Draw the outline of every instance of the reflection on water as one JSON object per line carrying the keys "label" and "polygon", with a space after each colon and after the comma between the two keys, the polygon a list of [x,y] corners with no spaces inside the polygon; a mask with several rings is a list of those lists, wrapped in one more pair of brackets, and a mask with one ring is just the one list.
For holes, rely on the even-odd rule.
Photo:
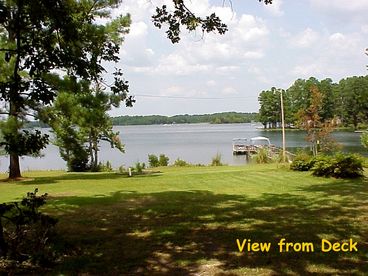
{"label": "reflection on water", "polygon": [[[125,151],[124,155],[115,149],[112,149],[108,143],[102,143],[101,147],[100,156],[102,161],[110,160],[115,168],[121,165],[130,166],[137,162],[147,162],[147,155],[165,153],[170,159],[172,163],[176,158],[180,158],[195,164],[209,164],[211,160],[217,153],[221,154],[224,162],[233,165],[246,163],[245,156],[232,156],[232,138],[249,138],[257,136],[266,136],[278,147],[282,147],[282,137],[280,131],[265,131],[261,129],[256,129],[260,125],[242,124],[230,124],[222,125],[200,124],[129,126],[121,126],[115,127],[115,130],[120,132],[120,136],[125,146]],[[23,170],[65,169],[65,163],[59,156],[58,148],[50,144],[43,152],[44,158],[38,158],[24,157],[21,161],[21,166]],[[343,151],[356,152],[368,155],[367,151],[361,146],[359,133],[341,131],[333,134],[334,138],[343,146]],[[286,133],[287,146],[288,150],[294,151],[298,148],[309,146],[304,139],[306,132],[293,130]],[[8,166],[8,158],[1,156],[0,163],[0,171],[6,171]]]}

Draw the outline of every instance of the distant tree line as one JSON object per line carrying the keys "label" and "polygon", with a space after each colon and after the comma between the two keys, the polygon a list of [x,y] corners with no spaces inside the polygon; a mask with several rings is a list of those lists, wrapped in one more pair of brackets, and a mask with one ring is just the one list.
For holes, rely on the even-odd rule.
{"label": "distant tree line", "polygon": [[[222,113],[209,114],[197,115],[192,115],[184,114],[186,115],[165,116],[159,115],[137,116],[124,116],[112,117],[112,125],[143,125],[166,124],[174,124],[197,123],[226,124],[229,123],[249,123],[257,121],[258,123],[258,113],[249,113],[227,112]],[[39,121],[30,121],[25,123],[25,128],[47,128],[51,126],[43,122]]]}
{"label": "distant tree line", "polygon": [[366,124],[368,117],[368,76],[353,76],[341,80],[336,84],[329,78],[321,80],[312,77],[307,80],[303,79],[298,79],[286,90],[280,89],[273,87],[269,90],[262,91],[259,96],[260,107],[258,121],[262,123],[265,128],[275,128],[280,126],[281,118],[280,93],[283,93],[285,118],[285,124],[288,126],[296,126],[299,120],[298,116],[301,110],[305,110],[311,105],[312,97],[312,87],[318,89],[322,96],[322,102],[321,107],[318,111],[318,115],[321,121],[329,121],[334,120],[344,126],[352,126],[355,130],[362,124]]}
{"label": "distant tree line", "polygon": [[257,121],[258,113],[249,113],[227,112],[222,113],[209,114],[197,115],[192,115],[184,114],[186,115],[164,116],[157,115],[141,116],[121,116],[112,118],[113,125],[142,125],[165,124],[174,124],[197,123],[210,123],[215,124],[238,123],[249,123],[253,121]]}

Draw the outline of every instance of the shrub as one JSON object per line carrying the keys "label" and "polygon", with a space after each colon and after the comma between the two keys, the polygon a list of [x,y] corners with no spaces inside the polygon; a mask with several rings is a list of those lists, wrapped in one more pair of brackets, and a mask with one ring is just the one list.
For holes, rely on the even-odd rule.
{"label": "shrub", "polygon": [[313,158],[314,163],[312,168],[311,169],[313,175],[316,176],[324,176],[329,177],[327,176],[332,176],[335,168],[335,164],[334,159],[332,156],[320,155],[317,156]]}
{"label": "shrub", "polygon": [[45,265],[56,258],[52,242],[54,234],[53,230],[57,220],[40,212],[38,208],[46,203],[47,194],[37,196],[38,189],[36,188],[34,192],[28,193],[26,197],[20,202],[8,203],[0,204],[0,254],[7,259],[21,262],[25,261],[29,261],[34,264]]}
{"label": "shrub", "polygon": [[304,152],[298,152],[290,166],[290,169],[297,171],[309,171],[312,167],[314,164],[314,160],[312,156]]}
{"label": "shrub", "polygon": [[[276,154],[272,159],[272,161],[274,161],[278,163],[284,163],[284,160],[282,151],[279,152],[281,153]],[[288,163],[290,161],[289,158],[288,154],[285,154],[285,163]]]}
{"label": "shrub", "polygon": [[151,154],[147,156],[149,157],[148,158],[149,166],[152,167],[158,167],[160,163],[158,157],[156,155],[152,154]]}
{"label": "shrub", "polygon": [[179,158],[175,160],[174,165],[174,166],[181,167],[190,166],[190,164],[184,160],[182,160]]}
{"label": "shrub", "polygon": [[339,153],[334,156],[327,156],[321,155],[314,158],[314,164],[311,170],[313,175],[318,176],[323,176],[327,177],[332,176],[338,178],[354,178],[359,177],[363,175],[363,159],[359,156],[355,154],[347,154]]}
{"label": "shrub", "polygon": [[97,170],[99,172],[112,172],[113,170],[112,165],[110,161],[108,161],[105,163],[99,162]]}
{"label": "shrub", "polygon": [[225,165],[223,164],[221,158],[222,160],[222,155],[219,153],[217,153],[212,159],[211,166],[221,166]]}
{"label": "shrub", "polygon": [[77,156],[69,157],[71,158],[67,161],[67,165],[68,171],[75,172],[85,172],[89,170],[90,170],[90,168],[88,164],[88,156],[81,152],[81,154]]}
{"label": "shrub", "polygon": [[271,163],[273,161],[269,156],[269,150],[266,148],[260,148],[258,149],[256,154],[252,156],[252,159],[256,161],[256,163],[260,164]]}
{"label": "shrub", "polygon": [[160,154],[159,159],[159,165],[162,166],[168,166],[169,161],[169,157],[165,156],[165,154]]}
{"label": "shrub", "polygon": [[361,142],[364,147],[367,148],[368,148],[368,132],[366,131],[364,131],[360,138],[361,138]]}
{"label": "shrub", "polygon": [[363,175],[363,158],[358,155],[354,154],[345,154],[339,153],[335,155],[335,164],[334,175],[332,176],[339,178],[354,178],[359,177]]}
{"label": "shrub", "polygon": [[122,165],[118,167],[118,172],[122,174],[126,173],[127,171],[127,169],[123,166],[125,165]]}
{"label": "shrub", "polygon": [[143,173],[143,171],[146,167],[145,163],[142,163],[139,162],[135,163],[134,171],[135,169],[136,173],[141,174]]}

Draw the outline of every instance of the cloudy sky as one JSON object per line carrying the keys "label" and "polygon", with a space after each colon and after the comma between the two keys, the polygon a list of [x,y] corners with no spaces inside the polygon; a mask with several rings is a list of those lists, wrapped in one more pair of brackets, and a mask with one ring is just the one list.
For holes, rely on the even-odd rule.
{"label": "cloudy sky", "polygon": [[228,26],[229,31],[225,35],[207,34],[202,38],[202,34],[183,32],[181,43],[173,45],[166,37],[164,31],[154,27],[150,19],[155,7],[169,0],[124,0],[118,13],[130,13],[133,21],[130,32],[126,37],[125,42],[120,54],[121,60],[117,66],[122,68],[130,85],[130,93],[136,96],[137,101],[133,108],[122,108],[113,111],[111,115],[141,115],[158,114],[163,115],[212,113],[228,111],[251,112],[258,111],[258,95],[261,91],[272,87],[287,88],[298,78],[308,78],[312,76],[322,79],[330,77],[335,81],[353,75],[366,75],[368,60],[364,50],[368,47],[367,37],[368,33],[368,0],[274,0],[275,4],[266,6],[255,0],[240,1],[206,0],[195,0],[187,1],[192,10],[203,16],[214,11]]}

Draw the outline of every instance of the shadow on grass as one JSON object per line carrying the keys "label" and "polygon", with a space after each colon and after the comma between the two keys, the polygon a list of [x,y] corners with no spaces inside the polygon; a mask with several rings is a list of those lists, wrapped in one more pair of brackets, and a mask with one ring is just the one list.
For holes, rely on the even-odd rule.
{"label": "shadow on grass", "polygon": [[[66,212],[58,215],[60,219],[58,229],[72,246],[73,252],[55,269],[57,273],[127,275],[211,275],[235,275],[239,273],[277,275],[307,275],[311,274],[326,275],[366,275],[368,271],[367,261],[368,257],[367,209],[368,187],[366,180],[353,180],[336,184],[315,185],[306,187],[305,194],[264,194],[257,198],[251,198],[241,195],[216,194],[206,191],[173,191],[145,194],[116,192],[109,197],[90,198],[76,197],[60,198],[52,202],[53,206],[66,205],[80,206],[73,212]],[[358,242],[358,252],[333,252],[321,253],[321,238],[337,241],[353,239]],[[250,239],[256,242],[271,242],[271,249],[269,253],[253,252],[239,253],[235,239]],[[291,242],[313,242],[314,252],[294,252],[280,253],[277,244],[282,237]]]}
{"label": "shadow on grass", "polygon": [[[112,180],[122,178],[127,178],[129,177],[127,173],[125,174],[111,172],[109,173],[93,173],[87,172],[89,173],[67,173],[59,176],[41,177],[36,177],[33,179],[22,182],[16,183],[19,185],[45,185],[59,183],[57,182],[68,180],[108,180]],[[149,172],[142,174],[132,176],[135,178],[138,177],[156,177],[161,175],[161,171],[157,171],[153,172]]]}

